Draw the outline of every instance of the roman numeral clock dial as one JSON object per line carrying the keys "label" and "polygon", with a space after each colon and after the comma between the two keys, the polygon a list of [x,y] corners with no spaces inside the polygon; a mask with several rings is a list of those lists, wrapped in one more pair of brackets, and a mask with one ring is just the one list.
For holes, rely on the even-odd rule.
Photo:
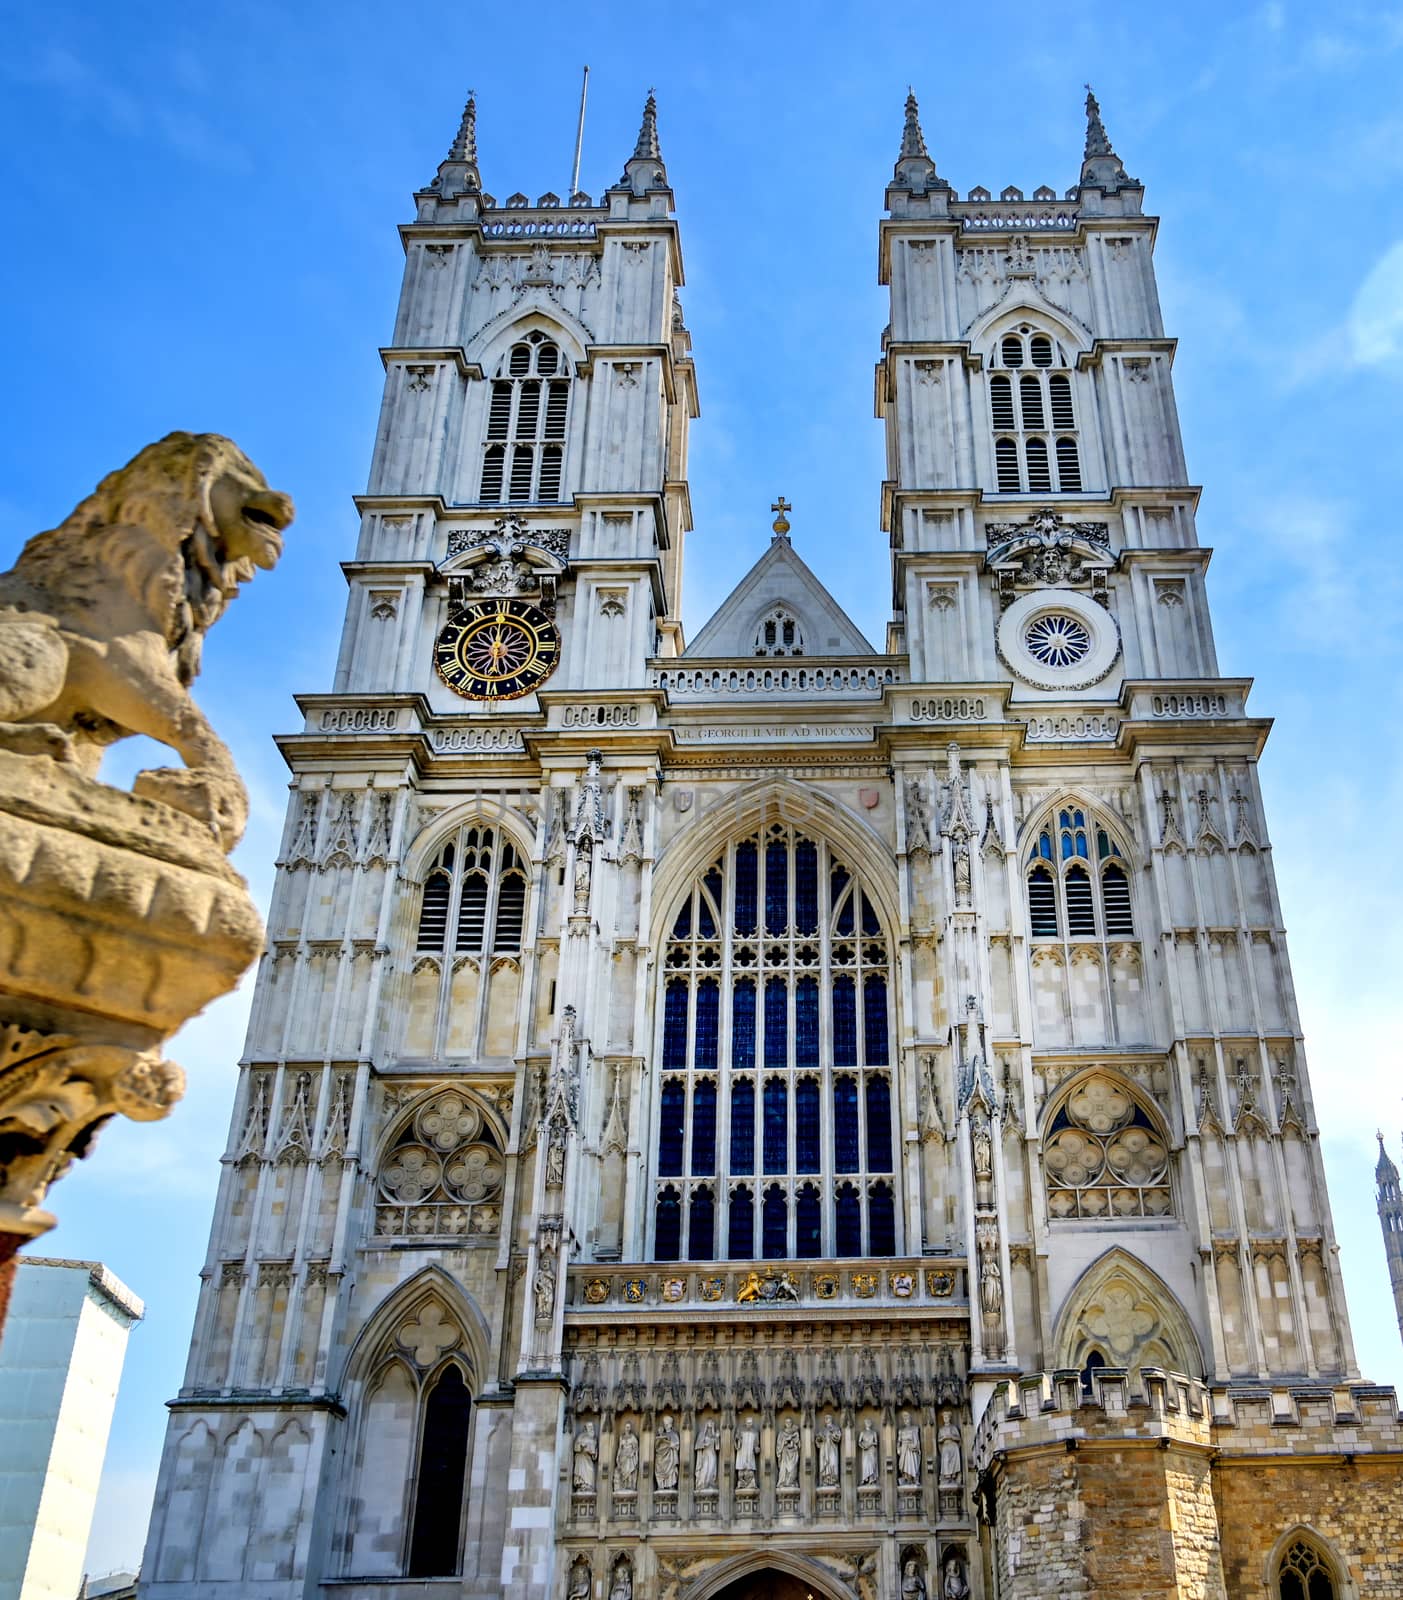
{"label": "roman numeral clock dial", "polygon": [[505,598],[484,601],[461,608],[440,632],[435,648],[435,668],[449,689],[468,699],[491,702],[518,698],[536,689],[557,668],[561,637],[552,619],[539,607],[525,600]]}

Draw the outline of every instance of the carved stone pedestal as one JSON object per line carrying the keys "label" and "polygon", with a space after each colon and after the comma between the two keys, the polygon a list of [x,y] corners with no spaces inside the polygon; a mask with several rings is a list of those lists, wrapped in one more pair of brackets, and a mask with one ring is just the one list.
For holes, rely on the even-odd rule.
{"label": "carved stone pedestal", "polygon": [[8,1261],[21,1244],[53,1227],[55,1218],[41,1207],[47,1190],[76,1156],[86,1155],[101,1124],[118,1113],[140,1120],[162,1119],[183,1093],[184,1075],[161,1051],[170,1034],[213,999],[232,989],[262,944],[262,924],[244,885],[209,828],[168,806],[87,781],[68,763],[0,750],[0,1261]]}

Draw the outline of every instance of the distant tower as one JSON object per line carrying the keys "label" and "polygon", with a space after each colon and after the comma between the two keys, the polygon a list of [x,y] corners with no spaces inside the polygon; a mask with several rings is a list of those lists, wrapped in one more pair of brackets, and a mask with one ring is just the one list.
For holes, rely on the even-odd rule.
{"label": "distant tower", "polygon": [[1377,1197],[1378,1212],[1383,1233],[1391,1285],[1400,1328],[1403,1337],[1403,1195],[1400,1191],[1398,1170],[1388,1155],[1380,1132],[1377,1136],[1379,1143],[1379,1159],[1376,1167]]}

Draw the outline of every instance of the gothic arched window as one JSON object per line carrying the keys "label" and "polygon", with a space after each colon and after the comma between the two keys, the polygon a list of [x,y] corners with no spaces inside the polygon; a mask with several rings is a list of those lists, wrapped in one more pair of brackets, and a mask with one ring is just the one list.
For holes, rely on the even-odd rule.
{"label": "gothic arched window", "polygon": [[404,1051],[411,1056],[513,1054],[522,949],[529,942],[526,923],[528,897],[527,860],[501,828],[475,822],[459,828],[437,851],[425,875],[414,936]]}
{"label": "gothic arched window", "polygon": [[1330,1568],[1322,1554],[1312,1542],[1302,1536],[1292,1540],[1283,1553],[1278,1564],[1276,1583],[1278,1600],[1336,1600],[1337,1588]]}
{"label": "gothic arched window", "polygon": [[504,1163],[499,1143],[490,1125],[471,1099],[449,1089],[426,1101],[403,1125],[384,1156],[376,1176],[375,1231],[380,1237],[472,1239],[496,1238],[500,1225]]}
{"label": "gothic arched window", "polygon": [[1062,342],[1026,323],[1002,336],[990,355],[989,397],[991,422],[995,437],[995,467],[997,490],[1002,493],[1074,493],[1083,489],[1079,441],[1073,395],[1073,362]]}
{"label": "gothic arched window", "polygon": [[783,823],[729,845],[688,893],[673,919],[664,950],[652,1229],[655,1259],[776,1259],[897,1253],[890,942],[869,893],[828,846]]}
{"label": "gothic arched window", "polygon": [[480,494],[481,502],[554,502],[560,500],[571,384],[568,360],[558,345],[538,330],[509,348],[491,384]]}
{"label": "gothic arched window", "polygon": [[805,652],[802,628],[798,618],[784,606],[776,606],[765,615],[757,629],[754,652],[757,656],[772,657],[802,656]]}
{"label": "gothic arched window", "polygon": [[470,1454],[474,1379],[463,1327],[442,1299],[430,1292],[404,1308],[390,1323],[365,1368],[366,1376],[355,1384],[356,1447],[348,1459],[349,1492],[346,1498],[345,1576],[357,1578],[452,1577],[460,1573]]}
{"label": "gothic arched window", "polygon": [[1122,1082],[1098,1072],[1079,1082],[1057,1110],[1042,1141],[1050,1215],[1055,1218],[1136,1218],[1168,1216],[1172,1208],[1168,1150],[1165,1139],[1143,1105]]}
{"label": "gothic arched window", "polygon": [[1049,817],[1035,837],[1029,856],[1027,881],[1030,928],[1033,939],[1061,939],[1078,942],[1130,939],[1135,936],[1129,882],[1124,855],[1112,832],[1089,818],[1083,808],[1070,804]]}

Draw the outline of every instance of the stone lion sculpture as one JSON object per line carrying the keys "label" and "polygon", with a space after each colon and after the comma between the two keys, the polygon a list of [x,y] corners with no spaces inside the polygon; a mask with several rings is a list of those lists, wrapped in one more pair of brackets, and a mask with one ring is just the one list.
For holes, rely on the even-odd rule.
{"label": "stone lion sculpture", "polygon": [[192,700],[188,688],[198,674],[203,637],[254,570],[274,567],[294,511],[290,497],[270,489],[260,471],[230,440],[219,435],[172,432],[106,477],[60,526],[29,539],[13,569],[0,576],[0,749],[71,763],[85,777],[94,779],[106,747],[127,736],[143,734],[176,750],[186,766],[142,771],[133,784],[134,793],[166,804],[207,822],[226,852],[240,839],[247,819],[248,799],[229,752]]}

